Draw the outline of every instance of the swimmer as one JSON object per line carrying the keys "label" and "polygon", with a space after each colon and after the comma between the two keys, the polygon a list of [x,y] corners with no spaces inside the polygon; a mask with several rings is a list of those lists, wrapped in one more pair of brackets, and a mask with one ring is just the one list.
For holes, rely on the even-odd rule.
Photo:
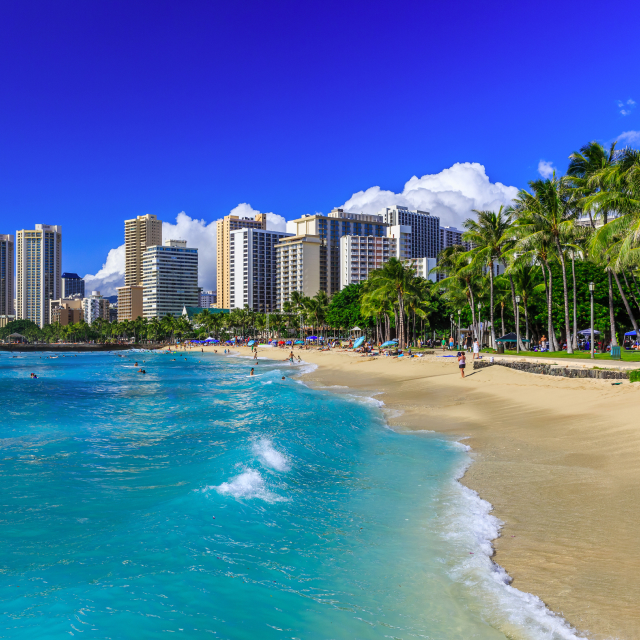
{"label": "swimmer", "polygon": [[254,368],[252,368],[251,367],[250,376],[254,376]]}
{"label": "swimmer", "polygon": [[285,380],[285,376],[281,376],[283,377],[280,379]]}

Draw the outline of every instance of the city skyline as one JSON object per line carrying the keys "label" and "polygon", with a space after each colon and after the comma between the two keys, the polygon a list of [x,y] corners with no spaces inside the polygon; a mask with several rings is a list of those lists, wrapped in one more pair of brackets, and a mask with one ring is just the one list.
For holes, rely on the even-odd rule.
{"label": "city skyline", "polygon": [[[177,14],[169,4],[140,2],[128,8],[35,4],[4,7],[4,19],[11,27],[0,46],[12,64],[1,72],[7,98],[0,107],[7,126],[3,139],[0,233],[9,234],[43,221],[65,227],[65,270],[95,276],[121,246],[120,220],[151,213],[174,227],[189,243],[200,248],[202,273],[216,270],[207,260],[207,246],[215,246],[215,222],[231,213],[271,213],[273,225],[339,206],[359,213],[378,198],[378,209],[396,204],[433,212],[446,225],[458,225],[469,209],[500,201],[496,196],[526,186],[528,180],[566,168],[568,155],[593,138],[635,144],[640,138],[635,83],[624,65],[610,64],[623,56],[630,66],[639,57],[630,40],[621,38],[614,50],[603,50],[595,65],[602,70],[597,92],[575,104],[591,81],[594,66],[574,63],[596,3],[588,3],[578,15],[568,3],[544,4],[534,16],[518,7],[482,7],[469,3],[455,9],[409,2],[401,12],[388,12],[384,5],[325,3],[320,9],[284,2],[272,7],[252,2],[249,8],[195,2]],[[614,30],[638,17],[638,6],[613,7],[600,17],[599,30]],[[525,86],[545,69],[549,91],[523,93]],[[113,292],[118,274],[106,271],[103,278],[86,286]],[[518,51],[506,55],[503,37],[517,27]],[[86,242],[87,219],[97,233]],[[544,11],[553,11],[554,21],[543,19]],[[491,39],[478,40],[478,33],[492,34]]]}

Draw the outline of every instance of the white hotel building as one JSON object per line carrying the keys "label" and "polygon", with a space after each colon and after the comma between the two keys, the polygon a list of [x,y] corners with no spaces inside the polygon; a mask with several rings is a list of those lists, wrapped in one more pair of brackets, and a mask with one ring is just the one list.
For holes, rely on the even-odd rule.
{"label": "white hotel building", "polygon": [[148,246],[142,255],[143,318],[164,318],[167,314],[180,318],[185,307],[197,307],[199,302],[198,273],[198,248],[187,248],[187,242],[182,240],[167,240],[164,245]]}
{"label": "white hotel building", "polygon": [[370,272],[383,266],[392,256],[402,261],[411,257],[411,227],[404,225],[396,225],[386,228],[386,237],[368,236],[344,236],[340,238],[340,278],[341,290],[351,284],[363,282],[368,278]]}
{"label": "white hotel building", "polygon": [[102,318],[107,321],[109,321],[109,300],[103,297],[100,293],[100,291],[92,291],[91,295],[82,299],[82,303],[83,317],[85,322],[90,325],[98,318]]}
{"label": "white hotel building", "polygon": [[248,307],[258,313],[274,312],[278,307],[277,284],[277,256],[275,245],[292,235],[284,232],[255,228],[241,228],[230,232],[229,256],[230,262],[230,276],[229,280],[230,298],[230,309]]}

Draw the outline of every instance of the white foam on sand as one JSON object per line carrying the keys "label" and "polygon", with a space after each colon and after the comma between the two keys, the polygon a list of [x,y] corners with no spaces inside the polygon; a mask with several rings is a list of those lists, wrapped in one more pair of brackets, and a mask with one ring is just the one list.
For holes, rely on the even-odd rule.
{"label": "white foam on sand", "polygon": [[260,499],[270,503],[283,501],[287,500],[269,491],[266,486],[263,478],[257,470],[247,469],[244,472],[233,478],[228,482],[224,482],[218,486],[208,487],[205,489],[215,489],[220,495],[227,495],[239,499]]}
{"label": "white foam on sand", "polygon": [[288,458],[274,448],[272,443],[269,439],[263,438],[253,443],[252,448],[253,451],[263,465],[272,469],[283,472],[290,470],[290,464]]}
{"label": "white foam on sand", "polygon": [[[492,505],[479,497],[477,493],[458,482],[472,461],[467,457],[447,490],[443,500],[445,508],[441,516],[445,537],[455,543],[464,559],[454,562],[449,571],[451,577],[469,591],[469,595],[482,603],[480,613],[490,624],[503,632],[507,637],[520,640],[573,640],[584,638],[559,615],[548,609],[542,600],[535,595],[520,591],[510,585],[512,580],[505,570],[492,560],[494,553],[492,541],[498,537],[503,523],[491,514]],[[452,443],[456,449],[469,451],[469,447],[461,443]]]}

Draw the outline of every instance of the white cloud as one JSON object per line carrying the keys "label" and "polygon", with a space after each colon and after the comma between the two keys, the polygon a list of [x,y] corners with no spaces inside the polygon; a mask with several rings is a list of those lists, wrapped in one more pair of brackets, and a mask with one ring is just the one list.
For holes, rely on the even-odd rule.
{"label": "white cloud", "polygon": [[555,169],[551,161],[540,160],[538,164],[538,171],[541,176],[546,179],[551,178]]}
{"label": "white cloud", "polygon": [[[178,214],[174,223],[163,221],[163,227],[162,231],[163,241],[170,239],[177,239],[186,240],[188,246],[198,248],[199,268],[199,285],[205,290],[213,290],[217,289],[216,276],[216,257],[217,249],[216,245],[217,237],[216,220],[208,223],[203,219],[193,219],[183,211]],[[103,296],[108,296],[117,294],[116,288],[124,285],[125,252],[124,244],[117,248],[110,250],[105,263],[100,271],[94,275],[85,275],[85,284],[86,290],[100,290]],[[267,228],[271,230],[285,231],[287,222],[284,217],[268,211],[267,216]],[[253,219],[259,212],[246,203],[242,203],[231,210],[230,214]]]}
{"label": "white cloud", "polygon": [[105,262],[100,270],[94,275],[88,274],[84,276],[85,282],[85,292],[96,290],[100,291],[103,296],[111,296],[117,293],[116,288],[124,285],[125,245],[122,245],[109,251]]}
{"label": "white cloud", "polygon": [[621,133],[617,138],[617,142],[622,146],[625,146],[640,143],[640,131],[634,131],[632,130]]}
{"label": "white cloud", "polygon": [[415,176],[408,181],[400,193],[384,190],[377,186],[355,193],[343,206],[344,210],[374,214],[386,207],[397,205],[428,212],[440,217],[442,226],[459,226],[470,216],[473,209],[484,210],[496,210],[501,205],[509,205],[518,192],[516,187],[490,182],[484,166],[478,163],[456,163],[451,167],[436,174],[428,174],[419,178]]}
{"label": "white cloud", "polygon": [[628,99],[627,102],[619,100],[617,102],[618,109],[620,114],[624,116],[630,115],[636,106],[636,102],[632,99]]}

